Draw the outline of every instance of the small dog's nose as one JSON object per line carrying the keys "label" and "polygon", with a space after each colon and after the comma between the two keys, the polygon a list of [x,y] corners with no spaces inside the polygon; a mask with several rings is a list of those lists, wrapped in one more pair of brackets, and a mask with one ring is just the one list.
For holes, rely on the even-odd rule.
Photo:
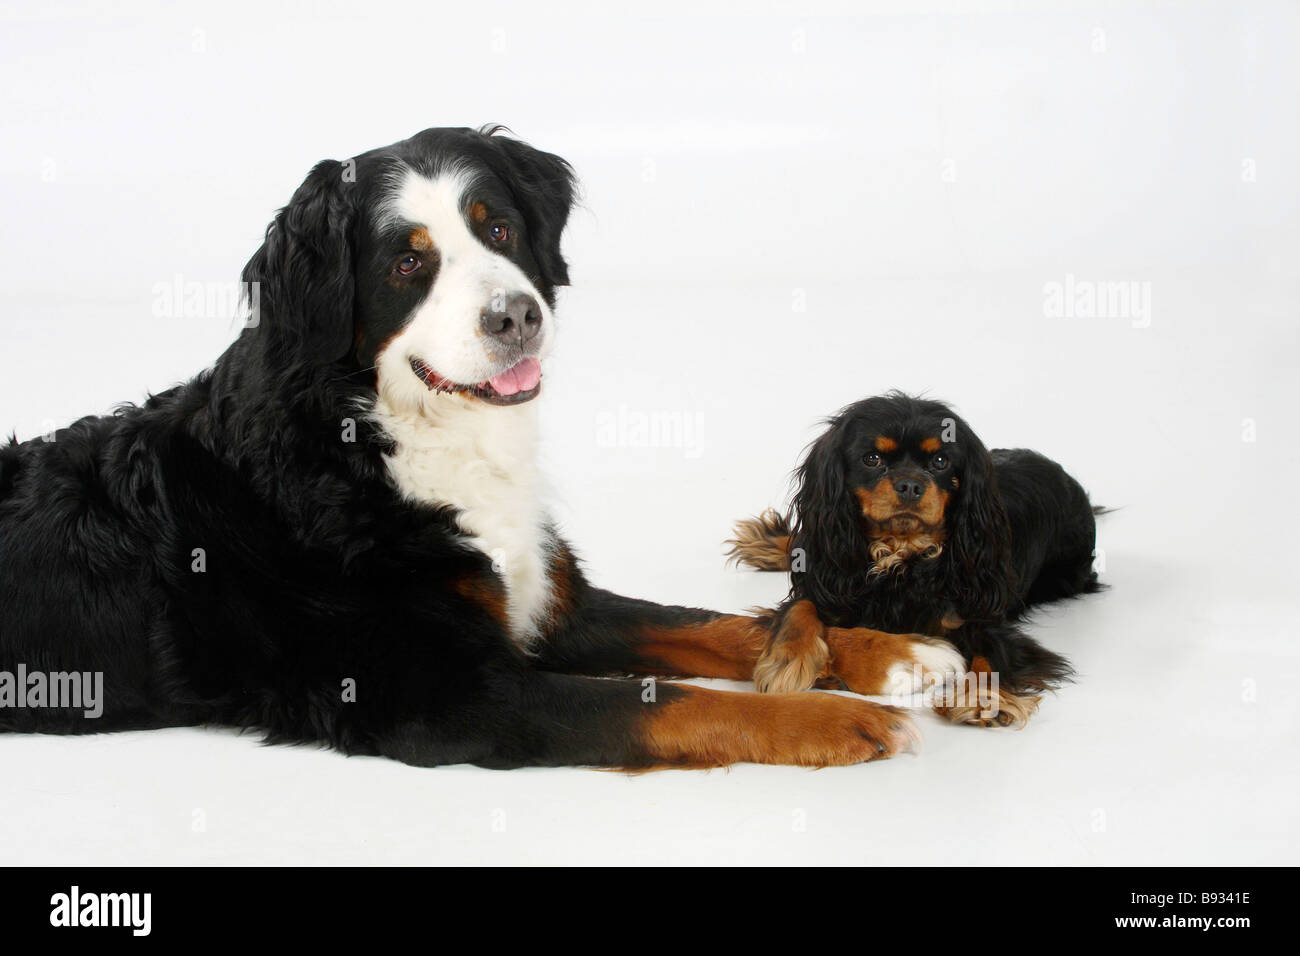
{"label": "small dog's nose", "polygon": [[894,483],[894,488],[900,499],[907,501],[919,501],[925,493],[925,484],[921,479],[908,477],[897,479]]}
{"label": "small dog's nose", "polygon": [[[503,301],[494,300],[481,314],[481,325],[486,334],[507,344],[522,345],[536,336],[542,327],[542,314],[540,306],[533,296],[521,292],[505,297]],[[500,304],[499,309],[493,307]]]}

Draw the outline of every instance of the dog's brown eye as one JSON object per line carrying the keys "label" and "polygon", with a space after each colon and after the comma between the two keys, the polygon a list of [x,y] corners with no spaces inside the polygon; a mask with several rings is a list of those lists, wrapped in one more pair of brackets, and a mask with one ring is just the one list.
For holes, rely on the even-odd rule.
{"label": "dog's brown eye", "polygon": [[879,467],[882,463],[882,459],[881,455],[875,452],[871,452],[866,455],[863,460],[867,467],[872,468]]}
{"label": "dog's brown eye", "polygon": [[503,223],[494,223],[489,230],[489,235],[494,242],[503,243],[507,241],[510,237],[510,231],[509,226]]}
{"label": "dog's brown eye", "polygon": [[930,468],[931,472],[940,472],[946,470],[950,464],[949,459],[944,454],[938,454],[931,459]]}
{"label": "dog's brown eye", "polygon": [[409,276],[419,269],[421,265],[421,260],[416,256],[411,253],[399,259],[395,267],[402,276]]}

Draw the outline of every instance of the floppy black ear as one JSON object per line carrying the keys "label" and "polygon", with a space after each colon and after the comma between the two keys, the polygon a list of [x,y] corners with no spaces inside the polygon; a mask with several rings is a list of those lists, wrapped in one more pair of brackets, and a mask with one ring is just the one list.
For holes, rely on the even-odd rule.
{"label": "floppy black ear", "polygon": [[995,621],[1003,619],[1013,601],[1015,584],[1009,523],[994,477],[991,456],[983,444],[964,423],[958,422],[963,435],[962,444],[966,462],[961,472],[957,497],[946,520],[949,533],[945,552],[948,557],[949,592],[955,596],[958,613],[968,621]]}
{"label": "floppy black ear", "polygon": [[513,193],[515,201],[524,217],[531,250],[541,272],[542,283],[549,298],[550,287],[569,285],[567,265],[561,253],[560,240],[573,204],[575,192],[575,175],[570,164],[559,156],[538,150],[520,141],[495,135],[490,141],[494,145],[493,156],[505,167],[498,171]]}
{"label": "floppy black ear", "polygon": [[351,350],[353,341],[354,281],[352,234],[354,207],[349,191],[356,186],[344,181],[344,164],[329,159],[318,163],[267,229],[263,245],[245,266],[242,276],[249,295],[259,306],[259,334],[268,335],[268,341],[302,356],[312,363],[336,362]]}
{"label": "floppy black ear", "polygon": [[[850,612],[857,585],[865,578],[868,546],[860,517],[860,506],[851,493],[845,473],[841,429],[837,420],[831,420],[828,430],[813,443],[797,473],[797,487],[792,506],[794,521],[791,562],[792,596],[811,600],[828,623],[834,623],[841,614]],[[804,563],[804,571],[796,570],[801,556]]]}

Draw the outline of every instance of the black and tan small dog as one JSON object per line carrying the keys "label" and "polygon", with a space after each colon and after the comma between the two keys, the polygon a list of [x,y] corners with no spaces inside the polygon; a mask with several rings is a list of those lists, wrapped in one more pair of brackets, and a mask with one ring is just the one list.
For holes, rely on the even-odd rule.
{"label": "black and tan small dog", "polygon": [[910,631],[946,640],[959,648],[972,674],[997,674],[997,715],[975,704],[937,708],[956,722],[1020,725],[1036,710],[1040,693],[1071,677],[1070,663],[1028,636],[1014,624],[1030,606],[1100,589],[1093,566],[1096,512],[1083,488],[1056,463],[1031,450],[988,450],[973,430],[944,404],[895,392],[854,403],[828,421],[829,428],[813,443],[797,473],[797,489],[788,517],[772,511],[738,523],[730,554],[739,563],[763,570],[791,570],[791,591],[776,615],[769,649],[754,671],[759,689],[778,693],[830,685],[856,689],[841,668],[829,668],[836,653],[819,630],[828,626],[880,629],[882,641]]}

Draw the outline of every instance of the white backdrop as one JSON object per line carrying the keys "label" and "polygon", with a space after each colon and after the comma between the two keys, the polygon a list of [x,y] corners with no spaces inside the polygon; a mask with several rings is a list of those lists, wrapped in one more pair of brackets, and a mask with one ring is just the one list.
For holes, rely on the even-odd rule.
{"label": "white backdrop", "polygon": [[[0,426],[24,437],[183,379],[209,363],[235,334],[228,319],[159,315],[160,289],[178,282],[233,283],[270,217],[317,159],[350,155],[432,126],[498,123],[575,163],[585,190],[565,241],[574,284],[562,297],[560,345],[546,373],[545,454],[558,516],[598,583],[638,596],[733,610],[780,598],[780,578],[723,569],[720,544],[733,519],[783,499],[786,477],[822,416],[857,398],[895,386],[951,400],[991,445],[1029,445],[1061,460],[1113,513],[1100,528],[1109,593],[1042,614],[1033,632],[1073,658],[1082,675],[1020,733],[953,728],[924,713],[925,752],[883,764],[815,773],[757,766],[629,777],[576,770],[494,773],[463,767],[426,771],[197,730],[78,739],[0,737],[0,862],[845,862],[894,864],[1292,862],[1297,846],[1297,626],[1294,485],[1297,393],[1299,11],[1288,3],[875,4],[867,15],[855,3],[655,4],[632,17],[604,4],[215,4],[178,11],[160,4],[9,3],[0,29]],[[1084,297],[1111,289],[1132,293],[1089,316]]]}

